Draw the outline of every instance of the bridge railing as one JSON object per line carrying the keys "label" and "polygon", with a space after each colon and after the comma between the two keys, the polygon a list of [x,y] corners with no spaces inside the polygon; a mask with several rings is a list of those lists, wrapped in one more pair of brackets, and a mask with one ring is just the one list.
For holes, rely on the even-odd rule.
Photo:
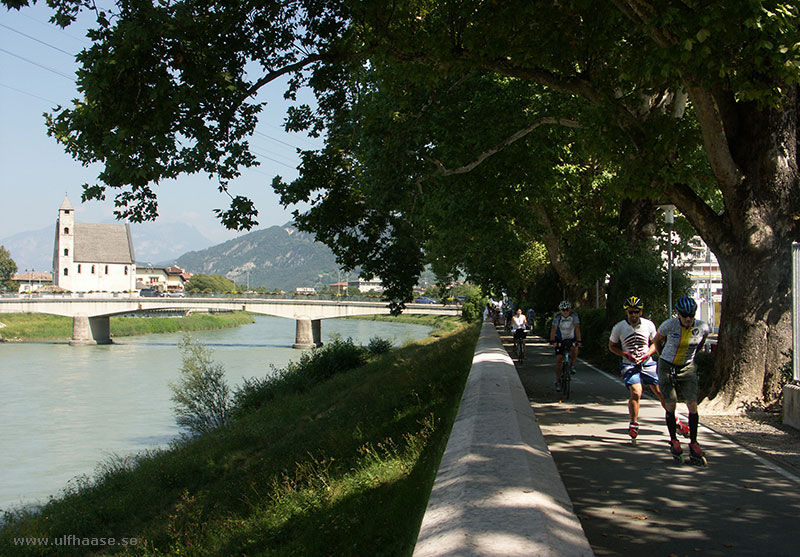
{"label": "bridge railing", "polygon": [[[369,302],[386,302],[382,298],[375,296],[358,296],[327,294],[313,294],[309,295],[290,293],[203,293],[187,292],[180,296],[168,294],[159,297],[180,297],[202,299],[234,299],[239,300],[243,299],[254,300],[293,300],[297,301],[308,300],[354,301]],[[140,296],[138,292],[97,292],[75,293],[44,293],[35,291],[30,293],[6,294],[0,295],[4,299],[114,299],[152,299],[152,297]],[[439,303],[435,304],[419,304],[422,305],[451,306],[460,307],[460,303]],[[406,304],[415,304],[412,300]]]}

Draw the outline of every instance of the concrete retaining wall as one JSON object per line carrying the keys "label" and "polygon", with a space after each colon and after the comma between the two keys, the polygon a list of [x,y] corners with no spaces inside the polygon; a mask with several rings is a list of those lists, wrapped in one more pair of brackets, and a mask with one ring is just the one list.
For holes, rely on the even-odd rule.
{"label": "concrete retaining wall", "polygon": [[483,326],[457,417],[438,471],[413,556],[422,557],[446,555],[563,556],[587,556],[593,554],[537,423],[513,362],[503,348],[495,328],[488,321]]}
{"label": "concrete retaining wall", "polygon": [[800,385],[794,384],[789,384],[783,387],[783,423],[800,430]]}

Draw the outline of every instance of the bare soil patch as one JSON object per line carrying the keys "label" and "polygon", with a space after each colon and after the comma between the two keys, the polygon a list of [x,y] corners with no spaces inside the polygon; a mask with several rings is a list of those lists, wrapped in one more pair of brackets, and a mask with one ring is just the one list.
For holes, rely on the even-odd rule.
{"label": "bare soil patch", "polygon": [[728,437],[737,443],[787,468],[795,473],[800,473],[800,431],[782,423],[782,414],[781,409],[775,410],[750,410],[743,414],[731,415],[709,415],[701,414],[700,420],[702,424]]}

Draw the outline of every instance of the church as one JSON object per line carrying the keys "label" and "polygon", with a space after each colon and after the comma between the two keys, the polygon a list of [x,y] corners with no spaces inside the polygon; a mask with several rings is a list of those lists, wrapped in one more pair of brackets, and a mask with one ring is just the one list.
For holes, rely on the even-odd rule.
{"label": "church", "polygon": [[131,292],[136,290],[136,272],[133,242],[129,224],[100,224],[75,222],[75,210],[66,196],[59,209],[55,235],[53,262],[53,284],[71,292]]}

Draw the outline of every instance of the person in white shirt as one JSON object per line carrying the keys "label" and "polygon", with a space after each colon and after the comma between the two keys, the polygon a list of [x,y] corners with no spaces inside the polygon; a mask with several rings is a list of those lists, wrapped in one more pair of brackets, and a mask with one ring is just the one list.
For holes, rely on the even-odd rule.
{"label": "person in white shirt", "polygon": [[638,418],[640,402],[643,392],[643,385],[648,385],[655,394],[661,399],[656,361],[651,357],[656,351],[655,339],[657,332],[654,322],[641,317],[643,306],[642,299],[631,295],[624,303],[626,318],[613,326],[609,340],[609,350],[622,358],[621,365],[621,374],[629,393],[628,407],[630,420],[628,433],[635,444],[639,429]]}
{"label": "person in white shirt", "polygon": [[518,354],[518,359],[521,360],[525,358],[525,346],[524,342],[527,332],[528,322],[526,317],[523,313],[521,308],[518,308],[510,321],[510,327],[512,331],[515,345],[516,346],[517,341],[522,340],[522,349],[520,354]]}

